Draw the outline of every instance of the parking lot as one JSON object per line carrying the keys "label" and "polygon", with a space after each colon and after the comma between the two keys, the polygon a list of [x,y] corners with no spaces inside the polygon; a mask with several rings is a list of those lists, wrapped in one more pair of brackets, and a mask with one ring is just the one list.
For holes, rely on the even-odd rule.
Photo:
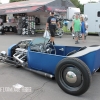
{"label": "parking lot", "polygon": [[[67,94],[61,90],[59,86],[57,85],[56,81],[42,76],[36,74],[25,70],[22,68],[16,68],[13,66],[6,64],[0,64],[0,100],[99,100],[100,92],[100,74],[99,72],[94,74],[92,78],[92,82],[90,87],[88,91],[84,94],[80,96],[74,96]],[[100,43],[100,37],[98,36],[88,36],[85,42],[83,44],[82,40],[78,41],[81,43],[76,45],[71,35],[65,35],[61,38],[57,37],[55,39],[55,43],[58,45],[78,46],[82,46],[99,45]],[[1,35],[0,38],[0,51],[4,50],[7,51],[8,47],[13,44],[15,44],[21,40],[28,39],[32,39],[43,36],[40,34],[39,34],[35,36],[27,36],[13,35],[9,34],[11,35]],[[10,92],[2,91],[1,88],[6,87],[14,87],[12,86],[17,84],[17,83],[24,86],[25,87],[31,87],[31,92]]]}

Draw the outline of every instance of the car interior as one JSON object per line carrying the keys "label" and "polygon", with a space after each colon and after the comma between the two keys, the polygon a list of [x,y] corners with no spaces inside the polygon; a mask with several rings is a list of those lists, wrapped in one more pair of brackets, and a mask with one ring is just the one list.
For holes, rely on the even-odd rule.
{"label": "car interior", "polygon": [[12,51],[12,56],[14,54],[16,49],[18,48],[27,50],[29,46],[30,50],[30,51],[37,52],[39,52],[51,54],[63,56],[69,56],[76,53],[77,52],[78,52],[85,49],[86,48],[88,47],[84,46],[86,47],[79,47],[69,46],[65,46],[53,45],[47,41],[49,41],[49,39],[45,38],[38,38],[31,40],[27,40],[19,42],[16,46],[12,48],[11,53]]}
{"label": "car interior", "polygon": [[[67,46],[65,46],[53,45],[48,42],[50,40],[46,38],[37,38],[33,40],[32,40],[30,44],[30,50],[33,51],[39,52],[52,54],[64,56],[68,56],[80,51],[86,49],[87,47],[86,46],[82,47]],[[47,52],[48,49],[49,52]],[[50,48],[50,52],[49,50]]]}

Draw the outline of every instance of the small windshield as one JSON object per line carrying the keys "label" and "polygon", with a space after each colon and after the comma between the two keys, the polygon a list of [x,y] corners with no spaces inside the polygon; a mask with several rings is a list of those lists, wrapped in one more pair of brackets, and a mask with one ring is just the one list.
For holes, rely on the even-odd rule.
{"label": "small windshield", "polygon": [[45,44],[48,43],[49,39],[45,38],[41,37],[43,38],[38,38],[34,39],[31,41],[31,45],[41,44]]}

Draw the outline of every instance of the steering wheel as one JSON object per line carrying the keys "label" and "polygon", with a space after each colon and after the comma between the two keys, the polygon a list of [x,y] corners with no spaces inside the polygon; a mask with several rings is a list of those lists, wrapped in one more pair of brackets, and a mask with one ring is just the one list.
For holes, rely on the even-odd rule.
{"label": "steering wheel", "polygon": [[56,50],[54,46],[50,43],[46,43],[48,44],[43,45],[45,44],[37,44],[33,46],[30,46],[30,48],[32,51],[44,53],[52,54],[56,54]]}
{"label": "steering wheel", "polygon": [[50,44],[52,43],[47,43],[44,48],[45,49],[45,53],[52,54],[56,54],[56,50],[54,46],[55,45]]}

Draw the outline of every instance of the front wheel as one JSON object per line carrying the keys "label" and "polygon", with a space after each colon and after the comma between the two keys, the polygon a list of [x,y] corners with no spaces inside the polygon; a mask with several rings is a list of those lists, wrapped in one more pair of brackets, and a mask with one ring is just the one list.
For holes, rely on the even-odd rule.
{"label": "front wheel", "polygon": [[80,95],[81,95],[87,91],[90,85],[91,81],[91,75],[90,71],[87,66],[84,62],[76,58],[66,58],[61,61],[59,63],[56,68],[55,77],[57,82],[61,89],[67,93],[73,95],[77,95],[75,96]]}

